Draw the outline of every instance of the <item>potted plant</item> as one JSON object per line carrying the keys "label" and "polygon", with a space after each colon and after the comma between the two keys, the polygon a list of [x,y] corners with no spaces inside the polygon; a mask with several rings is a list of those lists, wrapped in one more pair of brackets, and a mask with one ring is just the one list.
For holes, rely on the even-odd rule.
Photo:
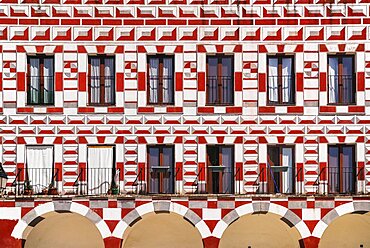
{"label": "potted plant", "polygon": [[31,184],[29,180],[26,180],[24,183],[24,195],[32,195],[33,193],[33,189]]}
{"label": "potted plant", "polygon": [[111,194],[114,195],[118,195],[119,193],[119,188],[116,186],[112,186],[111,190]]}

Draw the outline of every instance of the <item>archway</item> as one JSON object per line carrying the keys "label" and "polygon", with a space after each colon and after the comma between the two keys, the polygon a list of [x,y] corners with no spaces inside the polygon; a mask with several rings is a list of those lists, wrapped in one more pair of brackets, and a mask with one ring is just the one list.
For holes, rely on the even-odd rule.
{"label": "archway", "polygon": [[181,216],[175,213],[165,212],[167,213],[150,213],[145,215],[139,220],[131,226],[128,227],[125,232],[122,243],[122,248],[146,247],[157,248],[173,247],[182,248],[203,248],[202,238],[196,227],[195,227]]}
{"label": "archway", "polygon": [[38,218],[30,225],[35,225],[30,231],[25,241],[24,248],[31,248],[35,247],[42,248],[47,248],[51,247],[56,248],[62,248],[66,247],[75,248],[104,248],[104,244],[103,239],[99,231],[94,224],[87,218],[78,214],[69,212],[70,213],[64,213],[50,212]]}
{"label": "archway", "polygon": [[220,241],[219,248],[244,248],[249,247],[253,248],[266,247],[287,247],[296,248],[303,247],[300,243],[301,236],[299,232],[295,227],[291,227],[281,220],[281,217],[275,214],[269,213],[256,213],[245,215],[239,218],[228,227],[223,234]]}
{"label": "archway", "polygon": [[349,214],[338,217],[331,222],[325,230],[320,240],[319,244],[319,248],[327,248],[331,247],[342,248],[349,247],[347,248],[358,247],[370,247],[370,212],[354,212]]}

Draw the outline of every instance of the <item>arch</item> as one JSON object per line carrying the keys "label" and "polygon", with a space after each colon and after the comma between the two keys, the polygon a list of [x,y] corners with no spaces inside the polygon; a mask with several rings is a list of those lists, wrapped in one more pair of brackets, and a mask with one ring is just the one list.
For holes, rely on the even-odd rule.
{"label": "arch", "polygon": [[357,202],[349,202],[338,206],[333,209],[326,214],[316,225],[312,233],[312,236],[319,238],[321,238],[323,234],[328,227],[334,220],[343,215],[352,213],[357,212],[369,212],[370,210],[370,201],[359,201]]}
{"label": "arch", "polygon": [[190,223],[182,218],[182,216],[171,212],[165,213],[150,213],[146,214],[132,226],[128,227],[123,238],[121,248],[148,247],[158,248],[168,246],[168,244],[173,244],[173,246],[181,248],[203,248],[203,243],[201,235],[195,227]]}
{"label": "arch", "polygon": [[14,238],[26,240],[28,235],[37,224],[45,219],[45,216],[59,213],[67,213],[69,212],[81,215],[90,220],[96,227],[99,231],[103,239],[107,237],[111,236],[111,232],[109,228],[103,219],[96,213],[89,208],[81,204],[75,202],[61,201],[54,201],[39,205],[33,209],[23,216],[21,220],[18,221],[11,234]]}
{"label": "arch", "polygon": [[55,212],[51,212],[44,215],[45,219],[37,224],[29,233],[24,243],[24,248],[31,248],[35,247],[42,248],[47,248],[51,247],[58,248],[70,247],[87,248],[104,248],[104,241],[95,225],[87,218],[79,214],[68,212],[59,213]]}
{"label": "arch", "polygon": [[112,234],[114,237],[122,239],[124,237],[125,233],[129,227],[134,225],[138,221],[145,215],[151,213],[161,213],[165,212],[170,213],[175,213],[181,216],[190,223],[198,230],[200,234],[203,239],[211,236],[211,232],[209,228],[205,222],[194,212],[188,208],[180,204],[168,201],[156,201],[144,204],[137,207],[127,214],[116,226]]}
{"label": "arch", "polygon": [[318,248],[327,248],[336,247],[340,248],[345,247],[370,247],[370,212],[352,212],[354,213],[345,214],[337,218],[330,223],[324,232],[320,240]]}
{"label": "arch", "polygon": [[312,235],[307,226],[302,219],[293,212],[287,208],[277,204],[268,202],[256,202],[252,203],[245,204],[236,208],[230,212],[221,220],[217,224],[214,229],[212,235],[220,239],[228,226],[241,217],[245,215],[251,214],[266,213],[270,213],[275,214],[281,217],[280,220],[281,220],[291,227],[295,227],[298,231],[302,240]]}

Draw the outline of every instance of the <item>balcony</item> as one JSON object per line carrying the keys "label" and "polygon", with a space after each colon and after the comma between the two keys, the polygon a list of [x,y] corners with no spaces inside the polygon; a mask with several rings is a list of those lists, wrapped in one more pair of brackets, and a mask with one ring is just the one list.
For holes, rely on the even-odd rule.
{"label": "balcony", "polygon": [[207,79],[207,105],[233,105],[234,101],[234,96],[233,77],[231,76],[208,76]]}
{"label": "balcony", "polygon": [[[30,105],[53,105],[54,103],[54,76],[28,76],[28,82],[31,82],[28,87],[27,96],[27,104]],[[36,84],[39,87],[35,87]]]}

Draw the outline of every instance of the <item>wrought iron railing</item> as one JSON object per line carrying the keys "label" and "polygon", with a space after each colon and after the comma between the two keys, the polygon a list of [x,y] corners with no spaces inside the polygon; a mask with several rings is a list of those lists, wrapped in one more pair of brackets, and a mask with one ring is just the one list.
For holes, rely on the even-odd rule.
{"label": "wrought iron railing", "polygon": [[[330,87],[329,88],[329,95],[333,93],[333,97],[329,97],[329,104],[344,104],[346,105],[351,104],[355,104],[355,87],[355,75],[329,75],[328,78]],[[336,88],[330,88],[332,87],[338,87]]]}
{"label": "wrought iron railing", "polygon": [[156,76],[150,75],[149,78],[149,98],[148,100],[149,104],[173,104],[174,102],[174,80],[173,76],[169,75],[170,76]]}
{"label": "wrought iron railing", "polygon": [[267,83],[268,89],[269,103],[272,104],[294,104],[294,92],[295,94],[294,85],[294,76],[290,75],[281,75],[279,76],[269,75],[268,80],[268,85]]}
{"label": "wrought iron railing", "polygon": [[233,77],[231,76],[208,76],[207,79],[207,104],[218,105],[232,105],[234,101],[234,94]]}
{"label": "wrought iron railing", "polygon": [[[28,82],[31,82],[27,85],[29,86],[27,92],[27,104],[32,105],[50,105],[54,104],[54,76],[28,76]],[[43,87],[40,86],[43,85]]]}
{"label": "wrought iron railing", "polygon": [[88,79],[90,83],[89,86],[89,93],[90,95],[89,100],[89,104],[94,105],[111,105],[115,103],[115,77],[113,76],[89,76]]}
{"label": "wrought iron railing", "polygon": [[358,192],[356,183],[358,179],[362,172],[361,168],[357,173],[354,167],[332,167],[323,167],[320,172],[314,184],[317,188],[316,193],[323,194],[354,194]]}

